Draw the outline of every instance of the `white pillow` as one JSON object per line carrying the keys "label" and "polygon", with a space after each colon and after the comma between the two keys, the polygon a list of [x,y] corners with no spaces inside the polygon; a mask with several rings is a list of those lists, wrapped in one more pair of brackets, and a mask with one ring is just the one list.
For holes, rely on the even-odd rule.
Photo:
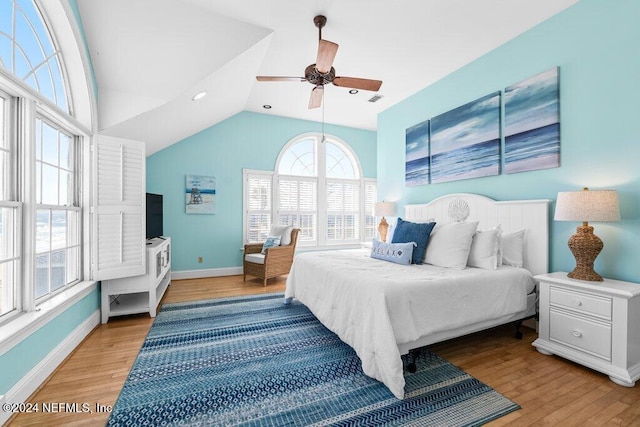
{"label": "white pillow", "polygon": [[280,245],[285,246],[291,244],[291,233],[293,229],[293,225],[272,225],[269,236],[281,236]]}
{"label": "white pillow", "polygon": [[523,249],[525,230],[522,229],[512,233],[502,233],[502,264],[518,267],[523,267]]}
{"label": "white pillow", "polygon": [[474,222],[459,222],[443,224],[437,224],[432,231],[428,243],[424,262],[430,264],[442,267],[458,269],[464,269],[467,264],[473,236],[477,229],[478,221]]}
{"label": "white pillow", "polygon": [[468,259],[467,265],[494,271],[498,266],[498,260],[500,244],[500,238],[503,231],[498,227],[487,230],[478,230],[473,236],[472,242]]}

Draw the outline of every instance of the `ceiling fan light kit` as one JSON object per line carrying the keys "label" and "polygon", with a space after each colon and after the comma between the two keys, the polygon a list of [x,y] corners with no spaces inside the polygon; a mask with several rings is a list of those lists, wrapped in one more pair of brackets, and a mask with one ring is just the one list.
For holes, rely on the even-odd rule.
{"label": "ceiling fan light kit", "polygon": [[[333,64],[339,45],[330,41],[322,39],[322,28],[326,25],[327,19],[322,15],[315,16],[313,21],[319,32],[319,39],[316,63],[306,67],[304,77],[260,76],[255,77],[259,81],[306,81],[313,85],[308,108],[311,109],[320,107],[322,103],[325,85],[332,83],[336,86],[355,89],[357,94],[357,90],[378,91],[382,84],[381,80],[375,80],[351,77],[337,76]],[[351,89],[350,93],[354,93]]]}

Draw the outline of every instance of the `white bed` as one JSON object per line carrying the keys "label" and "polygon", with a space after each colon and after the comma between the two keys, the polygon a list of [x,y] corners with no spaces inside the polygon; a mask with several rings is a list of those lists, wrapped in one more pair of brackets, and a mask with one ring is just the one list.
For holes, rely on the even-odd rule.
{"label": "white bed", "polygon": [[404,380],[401,356],[413,349],[534,315],[536,298],[533,275],[548,272],[548,200],[497,202],[482,196],[470,194],[453,194],[436,199],[427,204],[406,206],[403,219],[418,223],[431,218],[440,223],[451,222],[450,216],[457,216],[462,205],[467,215],[466,222],[478,221],[478,231],[500,225],[504,233],[524,229],[523,268],[505,266],[493,271],[476,268],[457,270],[427,265],[401,265],[371,258],[369,250],[310,252],[297,255],[287,280],[285,302],[295,298],[307,306],[322,323],[355,349],[362,362],[363,369],[366,374],[383,382],[397,398],[404,398]]}

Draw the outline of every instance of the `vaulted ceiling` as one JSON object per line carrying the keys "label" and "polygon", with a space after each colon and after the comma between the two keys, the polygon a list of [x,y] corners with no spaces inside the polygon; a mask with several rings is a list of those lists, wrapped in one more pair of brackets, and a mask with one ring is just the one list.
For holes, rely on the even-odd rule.
{"label": "vaulted ceiling", "polygon": [[[77,0],[98,85],[99,128],[104,134],[145,141],[149,155],[217,123],[243,110],[315,121],[330,123],[375,131],[379,113],[564,9],[579,0],[405,0],[398,2],[373,0]],[[348,88],[329,85],[325,88],[324,107],[307,109],[312,85],[307,82],[256,82],[255,75],[268,75],[302,77],[306,67],[316,61],[318,33],[312,18],[320,13],[328,18],[322,33],[322,38],[340,44],[334,63],[337,75],[382,80],[382,87],[376,93],[362,90],[351,95]],[[196,102],[191,98],[204,89],[208,95]],[[374,95],[382,96],[376,103],[367,101]],[[268,110],[262,107],[266,104],[273,106]]]}

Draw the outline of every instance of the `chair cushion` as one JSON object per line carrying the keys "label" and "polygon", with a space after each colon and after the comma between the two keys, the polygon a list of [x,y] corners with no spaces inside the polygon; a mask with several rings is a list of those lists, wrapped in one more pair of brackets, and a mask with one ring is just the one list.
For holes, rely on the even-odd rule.
{"label": "chair cushion", "polygon": [[269,236],[281,236],[280,246],[286,246],[291,244],[291,234],[293,229],[293,225],[272,225]]}
{"label": "chair cushion", "polygon": [[245,255],[245,261],[250,262],[258,264],[264,264],[265,256],[265,255],[258,253],[251,253],[253,254],[249,254]]}

